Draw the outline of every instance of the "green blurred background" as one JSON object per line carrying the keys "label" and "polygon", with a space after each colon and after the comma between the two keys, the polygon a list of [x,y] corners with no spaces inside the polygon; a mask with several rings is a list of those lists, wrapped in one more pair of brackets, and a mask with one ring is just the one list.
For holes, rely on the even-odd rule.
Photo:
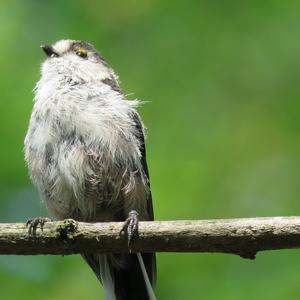
{"label": "green blurred background", "polygon": [[[300,139],[299,101],[300,91],[300,1],[196,1],[152,1],[148,0],[114,1],[76,1],[0,0],[0,38],[1,44],[0,67],[0,137],[0,222],[24,221],[29,217],[47,215],[29,179],[22,152],[24,138],[32,106],[33,88],[39,76],[39,68],[44,56],[38,45],[66,38],[88,40],[96,46],[120,76],[123,89],[133,97],[148,101],[140,110],[148,130],[147,146],[156,218],[162,220],[220,218],[292,215],[300,215]],[[300,299],[300,251],[285,250],[258,254],[256,261],[247,261],[235,256],[218,254],[158,254],[158,299],[170,300],[183,299]],[[79,256],[33,256],[29,257],[0,256],[0,279],[1,299],[59,300],[68,299],[103,299],[103,292],[95,277]]]}

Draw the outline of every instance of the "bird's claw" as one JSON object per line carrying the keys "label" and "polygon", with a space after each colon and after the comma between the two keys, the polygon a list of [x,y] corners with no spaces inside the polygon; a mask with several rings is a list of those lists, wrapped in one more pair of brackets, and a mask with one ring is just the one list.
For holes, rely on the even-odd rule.
{"label": "bird's claw", "polygon": [[42,232],[43,230],[44,225],[46,222],[50,222],[53,221],[49,218],[43,217],[35,217],[37,218],[32,218],[28,220],[27,220],[26,224],[26,228],[28,228],[28,233],[31,234],[35,235],[36,231],[39,225],[41,229]]}
{"label": "bird's claw", "polygon": [[138,215],[137,211],[133,210],[131,211],[130,211],[126,220],[125,220],[121,230],[120,233],[121,235],[123,232],[127,235],[128,243],[128,247],[130,247],[130,244],[133,237],[138,235]]}

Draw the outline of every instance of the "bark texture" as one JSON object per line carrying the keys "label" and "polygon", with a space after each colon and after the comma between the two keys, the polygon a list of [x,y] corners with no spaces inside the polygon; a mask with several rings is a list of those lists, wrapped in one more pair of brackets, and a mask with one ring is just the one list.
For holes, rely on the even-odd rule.
{"label": "bark texture", "polygon": [[43,231],[39,228],[30,234],[24,223],[0,223],[0,254],[15,254],[24,255],[47,254],[63,254],[113,252],[117,253],[130,251],[135,252],[215,252],[236,254],[244,258],[254,259],[257,252],[267,250],[300,248],[300,217],[272,217],[268,218],[233,219],[182,221],[165,221],[139,222],[139,236],[134,238],[129,250],[126,237],[119,234],[123,223],[88,223],[78,222],[69,219],[55,222],[49,222],[44,225]]}

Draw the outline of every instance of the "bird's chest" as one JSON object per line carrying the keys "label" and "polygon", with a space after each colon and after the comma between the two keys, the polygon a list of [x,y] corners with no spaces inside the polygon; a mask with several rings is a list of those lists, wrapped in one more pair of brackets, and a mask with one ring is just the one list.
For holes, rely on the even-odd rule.
{"label": "bird's chest", "polygon": [[[101,108],[98,104],[98,117],[92,114],[90,109],[77,103],[64,103],[53,100],[42,107],[38,105],[34,109],[25,143],[25,153],[31,174],[41,193],[51,214],[58,218],[75,217],[86,219],[96,211],[98,207],[102,207],[102,211],[116,205],[126,186],[135,184],[134,179],[139,168],[137,163],[139,154],[138,146],[131,132],[123,133],[131,128],[124,122],[122,127],[122,120],[101,115]],[[114,126],[117,122],[119,126]]]}

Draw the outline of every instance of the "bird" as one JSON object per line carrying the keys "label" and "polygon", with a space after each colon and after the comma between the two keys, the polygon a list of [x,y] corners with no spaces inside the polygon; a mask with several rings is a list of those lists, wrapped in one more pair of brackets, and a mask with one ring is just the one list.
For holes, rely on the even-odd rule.
{"label": "bird", "polygon": [[[129,100],[120,87],[118,76],[95,47],[90,43],[78,40],[64,39],[48,45],[40,46],[47,56],[41,66],[41,76],[34,90],[34,103],[24,144],[25,159],[31,179],[36,186],[52,220],[72,219],[87,222],[106,222],[117,221],[124,222],[122,230],[127,234],[129,245],[137,233],[139,220],[149,221],[154,219],[153,208],[145,145],[145,127],[137,110],[140,100]],[[97,253],[89,254],[81,253],[84,259],[91,268],[103,286],[107,300],[141,300],[154,299],[149,290],[154,289],[156,281],[156,259],[154,253],[131,253],[121,254],[113,253],[101,254]],[[35,217],[26,222],[30,229],[41,226],[50,219]]]}

